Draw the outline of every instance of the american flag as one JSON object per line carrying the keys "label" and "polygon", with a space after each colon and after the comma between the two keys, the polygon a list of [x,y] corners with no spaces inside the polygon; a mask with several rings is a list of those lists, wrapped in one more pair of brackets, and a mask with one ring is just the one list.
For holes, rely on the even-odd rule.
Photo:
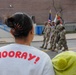
{"label": "american flag", "polygon": [[50,9],[49,14],[48,22],[51,22],[52,20],[51,10]]}

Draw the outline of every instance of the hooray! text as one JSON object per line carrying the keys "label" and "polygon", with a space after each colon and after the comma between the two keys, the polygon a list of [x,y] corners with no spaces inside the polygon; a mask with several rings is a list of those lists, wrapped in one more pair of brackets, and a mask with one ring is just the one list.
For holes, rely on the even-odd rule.
{"label": "hooray! text", "polygon": [[0,52],[0,58],[8,58],[6,57],[12,58],[16,58],[25,59],[23,60],[27,59],[28,61],[35,60],[34,63],[35,65],[40,59],[40,57],[37,57],[37,56],[30,53],[18,51],[15,52],[13,51],[6,52],[8,51],[2,51],[4,52]]}

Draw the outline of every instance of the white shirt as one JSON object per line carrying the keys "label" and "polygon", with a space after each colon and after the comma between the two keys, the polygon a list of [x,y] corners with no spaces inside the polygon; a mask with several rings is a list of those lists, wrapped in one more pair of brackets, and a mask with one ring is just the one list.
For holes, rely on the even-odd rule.
{"label": "white shirt", "polygon": [[52,63],[50,57],[45,53],[39,50],[34,47],[25,45],[15,44],[9,44],[11,45],[7,45],[0,48],[0,75],[55,75],[54,72]]}

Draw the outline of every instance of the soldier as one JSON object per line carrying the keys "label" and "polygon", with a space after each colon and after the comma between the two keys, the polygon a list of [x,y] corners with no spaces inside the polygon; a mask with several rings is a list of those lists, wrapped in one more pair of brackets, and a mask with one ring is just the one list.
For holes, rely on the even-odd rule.
{"label": "soldier", "polygon": [[51,27],[51,23],[49,21],[45,27],[45,32],[44,30],[45,33],[44,34],[45,40],[41,48],[47,49],[48,44],[50,37]]}
{"label": "soldier", "polygon": [[45,22],[45,24],[42,34],[43,32],[43,43],[41,47],[39,48],[44,48],[44,47],[46,40],[46,27],[48,23],[49,22]]}
{"label": "soldier", "polygon": [[52,20],[51,32],[50,37],[50,48],[48,48],[48,50],[52,50],[52,48],[54,40],[54,32],[55,28],[55,24]]}
{"label": "soldier", "polygon": [[[51,28],[50,39],[52,35],[53,35],[55,28],[55,24],[52,20]],[[50,40],[50,41],[51,41],[52,40]]]}
{"label": "soldier", "polygon": [[66,38],[65,34],[66,36],[66,31],[64,27],[63,25],[60,29],[59,36],[60,34],[60,40],[59,38],[57,50],[61,50],[62,48],[63,47],[64,47],[63,51],[64,51],[68,50],[67,41],[66,42]]}
{"label": "soldier", "polygon": [[49,50],[55,51],[56,47],[56,45],[58,42],[60,38],[58,34],[59,32],[59,30],[62,25],[61,23],[60,25],[60,21],[59,19],[56,23],[55,29],[53,34],[52,37],[52,41],[53,39],[51,47],[50,46]]}
{"label": "soldier", "polygon": [[46,33],[47,37],[46,38],[46,44],[44,48],[45,49],[47,49],[48,43],[50,39],[51,28],[51,24],[52,23],[48,22]]}

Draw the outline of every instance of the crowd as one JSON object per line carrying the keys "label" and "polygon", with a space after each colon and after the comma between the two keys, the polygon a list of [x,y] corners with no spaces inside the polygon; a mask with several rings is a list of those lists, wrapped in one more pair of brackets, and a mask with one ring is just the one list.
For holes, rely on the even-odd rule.
{"label": "crowd", "polygon": [[[66,32],[65,28],[63,24],[61,24],[60,20],[57,20],[56,24],[54,21],[50,22],[46,22],[45,25],[43,32],[44,35],[43,36],[44,38],[43,43],[41,47],[42,48],[46,49],[48,48],[48,49],[48,50],[57,51],[62,49],[64,51],[68,50],[68,48],[66,38]],[[50,44],[50,48],[49,48],[48,47],[48,44]]]}

